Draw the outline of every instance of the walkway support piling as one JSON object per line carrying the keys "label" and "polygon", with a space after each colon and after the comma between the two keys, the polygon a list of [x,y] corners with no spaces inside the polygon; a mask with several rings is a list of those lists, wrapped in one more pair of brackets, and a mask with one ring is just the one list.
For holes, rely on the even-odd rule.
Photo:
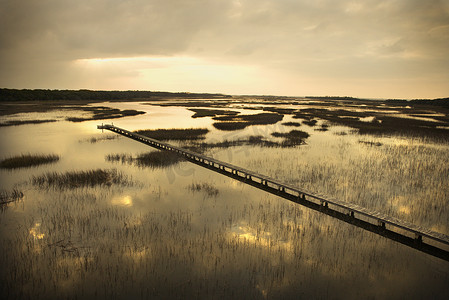
{"label": "walkway support piling", "polygon": [[160,150],[171,151],[176,153],[191,162],[260,189],[320,212],[395,241],[444,260],[449,261],[449,236],[385,215],[379,212],[361,207],[357,205],[326,197],[280,182],[274,179],[197,153],[125,130],[113,125],[104,124],[96,126],[98,129],[111,131],[145,144]]}

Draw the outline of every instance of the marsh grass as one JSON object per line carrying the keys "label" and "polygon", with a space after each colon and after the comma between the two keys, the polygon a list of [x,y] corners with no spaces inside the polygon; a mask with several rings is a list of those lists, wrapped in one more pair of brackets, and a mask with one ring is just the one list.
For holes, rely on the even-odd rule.
{"label": "marsh grass", "polygon": [[361,140],[357,141],[361,144],[363,144],[369,146],[374,146],[378,147],[382,146],[382,143],[374,141],[368,141]]}
{"label": "marsh grass", "polygon": [[250,125],[246,122],[217,122],[213,123],[213,125],[216,129],[224,131],[231,131],[240,130],[245,128]]}
{"label": "marsh grass", "polygon": [[169,106],[188,107],[208,107],[221,108],[225,108],[228,106],[229,102],[228,100],[222,100],[218,101],[214,100],[210,100],[206,101],[189,101],[185,102],[181,101],[176,101],[168,103],[159,103],[155,104],[151,103],[145,103],[149,105],[165,106]]}
{"label": "marsh grass", "polygon": [[39,124],[46,123],[55,122],[58,120],[46,119],[44,120],[11,120],[6,122],[0,123],[0,127],[10,126],[14,126],[30,124]]}
{"label": "marsh grass", "polygon": [[428,228],[439,228],[434,230],[445,234],[449,232],[447,199],[449,194],[447,179],[449,175],[447,145],[424,144],[418,139],[410,143],[403,140],[396,140],[392,143],[390,138],[375,139],[363,141],[353,140],[349,143],[345,137],[341,137],[335,148],[334,154],[327,157],[323,155],[317,160],[299,157],[294,162],[294,167],[291,166],[294,155],[293,151],[281,153],[275,158],[257,158],[252,159],[255,163],[250,163],[247,169],[257,169],[262,174],[277,174],[279,179],[307,190],[316,191],[328,196],[382,212],[390,216]]}
{"label": "marsh grass", "polygon": [[190,191],[195,192],[204,192],[207,196],[211,197],[215,197],[218,196],[219,192],[219,190],[213,186],[207,183],[192,183],[187,187]]}
{"label": "marsh grass", "polygon": [[123,164],[127,163],[130,164],[134,161],[133,157],[131,154],[123,153],[116,153],[114,154],[109,154],[105,156],[105,160],[109,162],[120,162]]}
{"label": "marsh grass", "polygon": [[132,110],[122,110],[114,108],[104,107],[80,107],[84,111],[91,112],[94,114],[90,117],[70,117],[66,118],[67,121],[76,122],[80,122],[92,120],[112,119],[119,118],[129,116],[134,116],[146,113],[142,111]]}
{"label": "marsh grass", "polygon": [[215,148],[225,148],[247,146],[253,146],[273,148],[285,148],[294,147],[300,145],[305,144],[305,139],[309,137],[309,134],[303,131],[295,130],[285,133],[275,132],[271,135],[275,137],[283,138],[283,141],[280,142],[276,141],[268,140],[262,136],[250,136],[245,138],[241,138],[234,140],[226,140],[219,142],[206,142],[193,144],[189,145],[189,148],[197,152],[202,153],[208,149]]}
{"label": "marsh grass", "polygon": [[234,140],[225,140],[220,142],[212,143],[207,143],[207,142],[196,144],[190,145],[190,148],[194,151],[201,153],[208,149],[215,148],[227,148],[231,147],[252,146],[264,147],[273,148],[285,148],[295,146],[301,144],[296,140],[292,138],[286,138],[281,142],[273,141],[265,139],[263,136],[250,136],[246,138],[242,138]]}
{"label": "marsh grass", "polygon": [[[15,215],[2,215],[0,265],[3,271],[0,293],[11,299],[191,299],[281,299],[374,298],[403,297],[424,299],[447,298],[448,290],[447,263],[335,219],[251,187],[244,185],[205,170],[195,174],[196,181],[188,181],[178,188],[155,182],[143,189],[104,186],[95,190],[79,189],[65,191],[46,189],[37,190],[20,215],[16,226],[12,221]],[[241,152],[241,160],[234,156],[235,164],[279,179],[290,184],[381,211],[424,226],[443,225],[441,232],[448,232],[448,196],[449,160],[447,148],[418,142],[405,145],[403,140],[371,139],[383,143],[382,147],[366,147],[359,144],[356,137],[351,135],[338,137],[332,136],[326,142],[308,147],[270,151],[249,156]],[[111,197],[123,198],[130,196],[131,206],[112,204]],[[203,183],[219,190],[218,196],[209,197]],[[333,151],[320,153],[320,148]]]}
{"label": "marsh grass", "polygon": [[304,140],[308,138],[309,134],[306,132],[298,130],[292,130],[289,132],[284,133],[278,132],[273,132],[271,135],[275,137],[284,138],[284,139],[283,143],[285,147],[304,144],[305,142]]}
{"label": "marsh grass", "polygon": [[115,169],[103,170],[105,169],[95,169],[97,170],[79,171],[70,171],[63,173],[49,172],[39,176],[32,176],[31,180],[32,184],[41,188],[47,188],[70,189],[84,187],[107,186],[115,185],[128,186],[133,185],[133,182],[129,180],[127,176]]}
{"label": "marsh grass", "polygon": [[265,139],[261,136],[248,136],[250,137],[234,140],[225,140],[220,142],[212,143],[205,143],[195,144],[194,147],[204,150],[204,149],[217,148],[225,148],[248,145],[264,147],[276,147],[280,146],[280,144],[275,142],[269,141]]}
{"label": "marsh grass", "polygon": [[7,169],[12,169],[32,167],[45,164],[55,163],[60,159],[58,155],[52,154],[47,155],[43,155],[21,154],[23,155],[6,158],[0,162],[0,168]]}
{"label": "marsh grass", "polygon": [[344,131],[337,131],[333,133],[334,135],[339,136],[344,136],[348,135],[348,132]]}
{"label": "marsh grass", "polygon": [[[19,113],[43,113],[53,111],[63,111],[61,112],[73,111],[77,112],[81,111],[91,113],[91,116],[75,117],[67,117],[65,121],[80,122],[92,120],[111,119],[119,118],[127,116],[133,116],[146,113],[144,111],[128,110],[123,110],[101,106],[88,106],[88,104],[97,101],[79,100],[56,100],[44,101],[34,100],[36,101],[26,101],[4,102],[0,103],[0,115],[11,115]],[[0,123],[0,126],[8,126],[28,124],[35,124],[53,122],[59,121],[55,119],[49,119],[45,120],[16,120]]]}
{"label": "marsh grass", "polygon": [[105,160],[109,162],[120,162],[123,164],[131,164],[135,165],[139,167],[143,167],[162,168],[171,166],[185,160],[182,157],[172,152],[166,151],[158,151],[156,152],[151,152],[140,154],[134,158],[131,154],[121,153],[123,154],[110,154],[106,155]]}
{"label": "marsh grass", "polygon": [[14,189],[10,192],[6,191],[0,191],[0,208],[4,208],[9,203],[15,202],[23,198],[24,196],[23,192],[16,189]]}
{"label": "marsh grass", "polygon": [[[315,126],[317,122],[314,118],[319,118],[327,121],[332,124],[347,126],[357,130],[359,134],[380,135],[402,135],[412,137],[428,137],[438,139],[447,139],[449,135],[446,129],[440,128],[449,125],[449,120],[446,110],[439,110],[432,107],[425,107],[421,110],[417,109],[408,109],[405,107],[396,107],[376,105],[371,105],[363,106],[363,110],[360,110],[360,106],[352,105],[346,107],[358,108],[358,110],[319,108],[310,108],[302,109],[298,112],[295,112],[293,118],[298,119],[305,119],[302,123],[311,126]],[[408,117],[395,116],[391,114],[392,108],[397,113],[410,116]],[[415,117],[424,117],[433,119],[440,122],[435,122],[431,120],[412,118]],[[437,113],[445,113],[447,116],[431,116]],[[373,118],[370,122],[364,121],[361,119],[370,117]],[[388,115],[382,111],[390,111]]]}
{"label": "marsh grass", "polygon": [[83,140],[79,140],[80,143],[85,142],[90,142],[88,143],[94,144],[101,141],[105,141],[118,139],[122,136],[118,135],[104,135],[106,136],[94,137],[88,138]]}
{"label": "marsh grass", "polygon": [[213,126],[217,129],[227,131],[238,130],[243,129],[249,126],[254,125],[264,125],[275,124],[283,119],[284,116],[282,114],[274,113],[259,113],[261,114],[248,115],[226,116],[221,116],[212,118],[220,122],[213,123]]}
{"label": "marsh grass", "polygon": [[[340,298],[365,294],[381,299],[387,293],[400,294],[404,292],[404,276],[412,282],[406,288],[416,292],[425,291],[424,296],[447,290],[447,275],[431,271],[418,262],[416,253],[400,247],[385,239],[368,234],[349,225],[262,192],[237,194],[244,198],[237,198],[224,189],[215,197],[215,186],[205,179],[184,187],[192,192],[188,201],[184,198],[175,206],[166,206],[173,196],[170,190],[162,204],[154,193],[144,197],[149,206],[139,207],[137,212],[127,207],[100,205],[110,198],[110,192],[93,193],[80,191],[53,194],[52,201],[40,201],[39,210],[40,220],[28,215],[20,230],[10,235],[5,235],[0,261],[4,269],[10,271],[3,281],[10,298],[25,299],[78,298],[187,299],[266,299],[265,294],[280,299],[295,299],[300,295],[305,295],[307,299],[325,298],[331,294]],[[366,281],[373,274],[381,278],[374,281]],[[390,277],[386,283],[383,275]],[[420,285],[414,284],[415,280],[420,280]],[[351,287],[344,286],[349,280]],[[429,292],[429,283],[433,290]],[[400,267],[401,273],[395,272]]]}
{"label": "marsh grass", "polygon": [[285,114],[292,114],[296,112],[297,110],[298,109],[291,108],[273,107],[265,107],[264,106],[263,111],[276,112],[274,113]]}
{"label": "marsh grass", "polygon": [[283,115],[276,113],[258,113],[260,114],[245,115],[229,116],[225,116],[215,117],[212,119],[219,121],[236,121],[247,122],[254,125],[259,125],[274,124],[282,120],[283,119]]}
{"label": "marsh grass", "polygon": [[330,125],[326,123],[324,123],[322,124],[318,127],[313,130],[318,131],[324,132],[329,130]]}
{"label": "marsh grass", "polygon": [[282,125],[287,126],[296,127],[300,127],[301,125],[301,123],[297,122],[285,122],[283,123],[282,124]]}
{"label": "marsh grass", "polygon": [[137,165],[141,167],[167,167],[178,163],[185,160],[182,157],[172,152],[166,151],[160,151],[156,152],[150,152],[138,155],[135,159]]}
{"label": "marsh grass", "polygon": [[146,130],[142,130],[134,131],[137,133],[154,139],[161,140],[193,140],[204,139],[209,130],[205,128],[191,128],[187,129],[166,129]]}
{"label": "marsh grass", "polygon": [[313,119],[309,119],[311,120],[306,120],[302,121],[302,123],[311,127],[315,126],[317,124],[317,120]]}
{"label": "marsh grass", "polygon": [[193,117],[191,118],[211,117],[219,116],[232,115],[236,115],[240,113],[241,112],[228,110],[208,109],[199,109],[189,108],[189,110],[195,112],[195,114],[191,116]]}

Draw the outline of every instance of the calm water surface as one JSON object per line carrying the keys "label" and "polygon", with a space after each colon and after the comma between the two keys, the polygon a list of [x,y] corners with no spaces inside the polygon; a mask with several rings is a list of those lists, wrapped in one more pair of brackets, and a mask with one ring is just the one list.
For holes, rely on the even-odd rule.
{"label": "calm water surface", "polygon": [[[212,118],[190,118],[194,113],[182,107],[163,107],[133,103],[103,103],[116,108],[145,110],[148,114],[118,119],[77,123],[62,122],[2,127],[1,158],[26,153],[58,154],[61,160],[54,164],[15,170],[0,170],[1,190],[10,191],[15,188],[25,193],[23,200],[8,205],[0,214],[0,293],[10,299],[109,298],[113,299],[146,298],[283,298],[333,298],[356,299],[366,298],[447,299],[449,295],[449,263],[362,230],[187,162],[164,168],[143,168],[132,164],[112,163],[105,160],[105,155],[119,153],[135,155],[157,150],[123,137],[91,143],[90,139],[114,135],[96,129],[97,124],[110,123],[129,130],[165,128],[209,128],[205,142],[230,140],[259,134],[273,140],[271,132],[286,132],[296,128],[281,125],[251,126],[239,131],[225,132],[214,129]],[[346,201],[359,204],[449,235],[449,145],[409,138],[360,136],[345,127],[332,127],[326,132],[315,131],[313,127],[303,125],[297,129],[310,133],[307,144],[293,148],[266,148],[246,146],[207,150],[206,155],[315,191]],[[42,189],[31,184],[31,177],[47,173],[97,169],[117,169],[133,184],[69,189]],[[240,105],[234,109],[246,113],[258,113],[258,110],[244,110]],[[201,185],[209,188],[192,189],[191,185]],[[298,121],[286,115],[283,121]]]}

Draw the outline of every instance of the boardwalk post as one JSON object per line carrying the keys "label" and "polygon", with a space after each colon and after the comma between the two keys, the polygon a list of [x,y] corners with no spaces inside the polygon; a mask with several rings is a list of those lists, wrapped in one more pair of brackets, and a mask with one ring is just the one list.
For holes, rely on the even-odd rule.
{"label": "boardwalk post", "polygon": [[422,237],[423,236],[417,233],[415,235],[415,242],[419,244],[423,242]]}

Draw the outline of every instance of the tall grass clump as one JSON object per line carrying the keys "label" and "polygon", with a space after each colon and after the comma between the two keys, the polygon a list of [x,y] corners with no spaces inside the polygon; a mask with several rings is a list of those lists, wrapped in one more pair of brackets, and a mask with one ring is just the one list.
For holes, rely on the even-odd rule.
{"label": "tall grass clump", "polygon": [[106,155],[105,160],[109,162],[120,162],[123,164],[132,164],[141,167],[148,167],[159,168],[168,167],[184,160],[182,157],[172,152],[164,151],[159,151],[155,152],[151,152],[140,154],[134,158],[132,155],[124,153],[120,154],[110,154]]}
{"label": "tall grass clump", "polygon": [[311,120],[306,120],[302,121],[302,123],[311,127],[315,126],[317,122],[317,120],[313,119],[309,119]]}
{"label": "tall grass clump", "polygon": [[300,127],[301,125],[301,123],[297,122],[285,122],[281,124],[285,126]]}
{"label": "tall grass clump", "polygon": [[201,192],[201,191],[207,194],[207,196],[212,197],[214,197],[218,195],[219,194],[219,190],[211,185],[207,183],[193,183],[187,187],[190,191],[195,192]]}
{"label": "tall grass clump", "polygon": [[106,141],[118,139],[122,136],[118,135],[106,135],[104,136],[96,137],[86,138],[88,139],[79,140],[80,143],[87,142],[94,144],[101,141]]}
{"label": "tall grass clump", "polygon": [[137,133],[154,139],[161,140],[193,140],[204,139],[209,130],[205,128],[190,128],[186,129],[168,129],[146,130],[142,130],[134,131]]}
{"label": "tall grass clump", "polygon": [[136,165],[143,167],[167,167],[178,163],[179,162],[184,160],[182,157],[172,152],[164,151],[159,151],[157,152],[151,152],[138,155],[135,159]]}
{"label": "tall grass clump", "polygon": [[240,130],[245,128],[250,125],[246,122],[240,122],[236,121],[238,122],[217,122],[213,123],[213,125],[216,129],[224,131],[229,131]]}
{"label": "tall grass clump", "polygon": [[0,162],[0,168],[7,169],[11,169],[31,167],[46,164],[54,163],[58,161],[60,157],[54,154],[47,155],[43,155],[21,154],[23,155],[10,157],[5,159]]}
{"label": "tall grass clump", "polygon": [[115,169],[106,170],[101,169],[82,171],[71,171],[63,173],[51,172],[38,176],[32,176],[32,184],[42,188],[48,188],[50,187],[62,189],[69,189],[83,187],[108,186],[115,185],[123,185],[127,186],[132,185],[132,182],[128,180],[128,177]]}

